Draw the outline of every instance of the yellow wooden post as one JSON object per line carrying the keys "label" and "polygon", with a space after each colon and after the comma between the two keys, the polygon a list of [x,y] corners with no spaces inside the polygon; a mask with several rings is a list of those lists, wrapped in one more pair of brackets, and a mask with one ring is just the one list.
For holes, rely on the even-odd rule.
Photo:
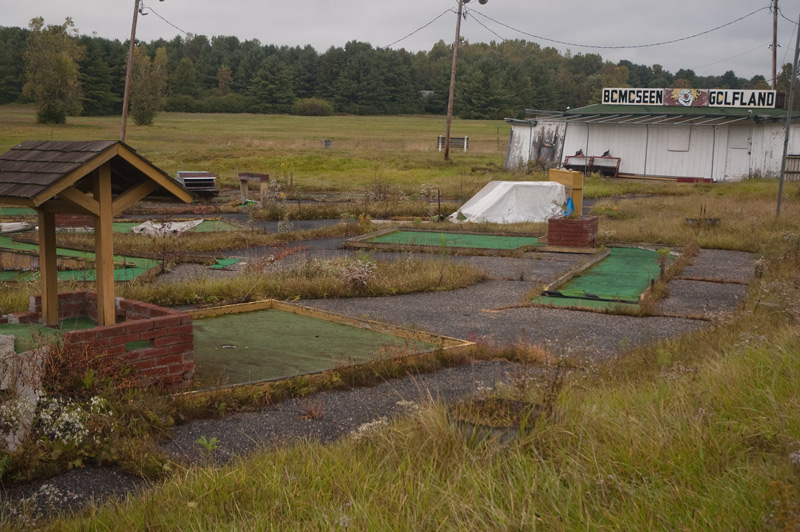
{"label": "yellow wooden post", "polygon": [[584,175],[580,172],[551,168],[549,171],[549,181],[553,182],[557,182],[563,185],[567,188],[567,193],[573,200],[576,215],[582,215],[583,189]]}
{"label": "yellow wooden post", "polygon": [[39,252],[39,261],[41,285],[42,311],[42,319],[44,324],[54,326],[58,324],[58,302],[57,269],[56,235],[55,226],[55,214],[51,212],[46,212],[40,209],[38,215],[40,241]]}
{"label": "yellow wooden post", "polygon": [[104,163],[94,175],[94,197],[99,205],[99,216],[95,216],[95,235],[97,303],[98,307],[97,320],[98,325],[109,325],[115,323],[114,274],[113,251],[113,212],[111,182],[111,168],[109,163]]}

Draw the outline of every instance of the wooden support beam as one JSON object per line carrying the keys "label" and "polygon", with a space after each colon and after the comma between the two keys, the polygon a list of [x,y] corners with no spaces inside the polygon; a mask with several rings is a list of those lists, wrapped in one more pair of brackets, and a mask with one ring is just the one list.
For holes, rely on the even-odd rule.
{"label": "wooden support beam", "polygon": [[113,247],[113,211],[110,162],[100,167],[94,178],[94,196],[99,204],[99,215],[95,215],[95,238],[97,303],[98,307],[97,318],[98,325],[110,325],[115,323],[114,274]]}
{"label": "wooden support beam", "polygon": [[142,199],[159,188],[158,184],[152,181],[146,181],[135,186],[127,190],[116,198],[113,202],[113,215],[116,216]]}
{"label": "wooden support beam", "polygon": [[59,193],[59,197],[68,202],[71,203],[96,216],[100,214],[98,201],[92,197],[80,191],[73,187],[65,189]]}
{"label": "wooden support beam", "polygon": [[77,214],[83,214],[92,215],[93,213],[79,206],[61,199],[52,199],[43,204],[39,207],[43,212],[52,213]]}
{"label": "wooden support beam", "polygon": [[39,260],[42,306],[42,319],[44,324],[52,326],[58,325],[58,306],[57,263],[55,217],[53,213],[45,212],[40,209],[38,213],[39,233]]}

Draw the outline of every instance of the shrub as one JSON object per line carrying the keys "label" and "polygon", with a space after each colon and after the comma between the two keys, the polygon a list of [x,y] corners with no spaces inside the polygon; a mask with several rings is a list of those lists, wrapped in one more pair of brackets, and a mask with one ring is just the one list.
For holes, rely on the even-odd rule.
{"label": "shrub", "polygon": [[306,116],[329,116],[333,114],[333,107],[331,103],[325,100],[317,98],[310,98],[306,99],[299,99],[294,102],[291,113],[295,115]]}
{"label": "shrub", "polygon": [[183,94],[179,94],[168,97],[163,110],[170,112],[197,112],[197,102],[194,97]]}

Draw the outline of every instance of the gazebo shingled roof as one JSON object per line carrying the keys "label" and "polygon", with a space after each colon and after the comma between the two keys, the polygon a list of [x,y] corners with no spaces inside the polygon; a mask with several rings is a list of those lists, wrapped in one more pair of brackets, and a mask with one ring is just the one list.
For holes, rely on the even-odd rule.
{"label": "gazebo shingled roof", "polygon": [[124,143],[117,141],[27,141],[19,144],[0,156],[0,203],[33,207],[39,212],[40,264],[42,284],[43,319],[46,324],[56,325],[58,316],[55,231],[55,213],[59,212],[92,214],[95,218],[95,235],[98,303],[98,325],[114,324],[113,254],[112,218],[142,199],[155,194],[166,195],[187,203],[191,202],[191,193]]}

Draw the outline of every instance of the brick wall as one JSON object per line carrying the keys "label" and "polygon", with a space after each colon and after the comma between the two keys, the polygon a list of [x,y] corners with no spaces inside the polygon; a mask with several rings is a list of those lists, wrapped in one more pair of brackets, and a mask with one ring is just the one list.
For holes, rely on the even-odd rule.
{"label": "brick wall", "polygon": [[[142,385],[157,384],[183,386],[190,384],[194,374],[192,316],[186,313],[124,298],[116,298],[117,323],[88,329],[64,332],[64,345],[104,353],[139,371]],[[97,316],[97,294],[91,290],[59,293],[59,320],[88,316],[95,321]],[[34,318],[38,322],[41,311],[41,296],[31,296],[28,313],[18,313],[26,319]]]}
{"label": "brick wall", "polygon": [[598,227],[598,217],[593,216],[589,217],[569,218],[559,217],[555,217],[548,219],[548,223],[547,244],[551,246],[572,247],[596,247]]}
{"label": "brick wall", "polygon": [[55,224],[56,228],[92,227],[94,227],[94,218],[92,215],[76,214],[55,214]]}

